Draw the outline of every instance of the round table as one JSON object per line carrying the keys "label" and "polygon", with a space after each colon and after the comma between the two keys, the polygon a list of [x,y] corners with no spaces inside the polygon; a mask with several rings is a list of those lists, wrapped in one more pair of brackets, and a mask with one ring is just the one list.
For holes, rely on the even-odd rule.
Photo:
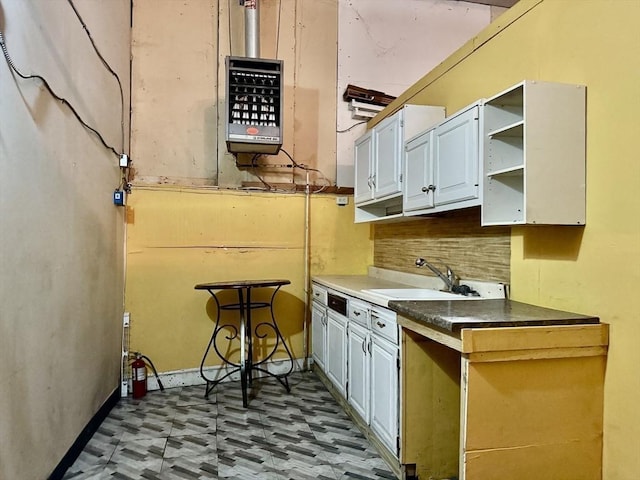
{"label": "round table", "polygon": [[[205,351],[200,367],[200,374],[206,382],[205,398],[207,398],[215,386],[229,376],[236,372],[240,372],[243,403],[244,408],[248,407],[247,388],[252,382],[252,372],[256,370],[275,378],[290,392],[287,376],[293,371],[294,362],[292,355],[278,327],[275,317],[273,308],[274,298],[282,286],[290,284],[290,280],[280,279],[273,280],[242,280],[197,284],[194,289],[208,291],[216,303],[216,321],[211,338]],[[223,362],[236,368],[229,371],[220,378],[214,379],[207,377],[204,371],[204,364],[212,346],[217,354]],[[225,337],[230,341],[239,337],[240,345],[240,362],[236,363],[222,353],[215,342],[222,329],[230,329],[232,333]],[[271,351],[264,358],[254,362],[253,355],[253,340],[254,336],[261,339],[266,337],[265,329],[271,329],[275,334],[276,342]],[[290,367],[285,373],[275,374],[269,371],[264,364],[273,357],[281,343],[289,358]],[[271,322],[265,320],[252,327],[251,313],[253,309],[270,308]],[[239,310],[240,330],[235,325],[221,322],[221,310]],[[238,297],[237,303],[221,304],[216,293],[225,290],[236,290]],[[269,301],[255,301],[251,300],[252,290],[258,288],[273,288]],[[263,333],[258,332],[262,328]]]}

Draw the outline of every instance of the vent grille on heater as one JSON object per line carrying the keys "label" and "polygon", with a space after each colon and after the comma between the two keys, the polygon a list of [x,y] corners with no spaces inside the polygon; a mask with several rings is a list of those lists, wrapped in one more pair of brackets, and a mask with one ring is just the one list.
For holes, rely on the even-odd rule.
{"label": "vent grille on heater", "polygon": [[277,154],[282,144],[282,113],[283,109],[282,80],[282,61],[228,56],[226,60],[226,136],[227,148],[230,153],[254,153]]}

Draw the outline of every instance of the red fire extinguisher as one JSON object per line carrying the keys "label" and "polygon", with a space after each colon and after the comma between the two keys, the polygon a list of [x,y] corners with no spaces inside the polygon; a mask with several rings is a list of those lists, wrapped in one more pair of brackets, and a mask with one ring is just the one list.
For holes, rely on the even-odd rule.
{"label": "red fire extinguisher", "polygon": [[132,391],[134,399],[141,398],[145,396],[147,392],[147,366],[143,359],[141,354],[137,353],[135,359],[131,364],[132,370]]}
{"label": "red fire extinguisher", "polygon": [[151,368],[155,376],[158,386],[161,391],[164,391],[164,387],[157,372],[153,363],[150,358],[138,352],[134,352],[135,360],[131,363],[132,371],[132,390],[133,398],[137,399],[145,396],[147,392],[147,365]]}

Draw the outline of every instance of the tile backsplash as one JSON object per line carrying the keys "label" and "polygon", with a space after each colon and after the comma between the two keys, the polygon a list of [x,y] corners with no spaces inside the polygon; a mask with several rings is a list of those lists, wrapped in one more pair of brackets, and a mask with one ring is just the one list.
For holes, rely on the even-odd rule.
{"label": "tile backsplash", "polygon": [[480,227],[480,207],[450,212],[439,216],[419,217],[414,220],[374,225],[374,266],[394,270],[427,275],[434,275],[427,267],[415,268],[416,257],[422,257],[439,268],[444,269],[444,264],[449,265],[461,278],[510,283],[510,227]]}

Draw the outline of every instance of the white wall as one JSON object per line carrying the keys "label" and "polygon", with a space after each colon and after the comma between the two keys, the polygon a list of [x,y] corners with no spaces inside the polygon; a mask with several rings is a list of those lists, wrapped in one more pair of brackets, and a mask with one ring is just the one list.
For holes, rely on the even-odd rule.
{"label": "white wall", "polygon": [[[485,27],[491,20],[491,7],[457,0],[361,0],[339,0],[338,37],[337,131],[345,130],[359,121],[352,119],[348,104],[341,99],[348,84],[375,90],[394,96],[399,95]],[[337,144],[337,182],[339,186],[353,186],[353,142],[367,129],[364,124],[343,133],[338,133]]]}
{"label": "white wall", "polygon": [[[0,296],[0,479],[42,479],[48,477],[88,422],[118,385],[123,291],[124,209],[112,205],[112,192],[121,179],[116,156],[75,120],[68,107],[53,99],[38,80],[24,80],[11,73],[4,58],[0,55]],[[83,118],[103,134],[108,143],[122,150],[120,94],[114,78],[102,65],[67,0],[1,0],[0,5],[0,25],[14,63],[23,73],[43,75],[59,95],[69,100]],[[73,0],[104,56],[121,77],[125,91],[126,117],[125,132],[128,132],[130,25],[130,0]]]}

